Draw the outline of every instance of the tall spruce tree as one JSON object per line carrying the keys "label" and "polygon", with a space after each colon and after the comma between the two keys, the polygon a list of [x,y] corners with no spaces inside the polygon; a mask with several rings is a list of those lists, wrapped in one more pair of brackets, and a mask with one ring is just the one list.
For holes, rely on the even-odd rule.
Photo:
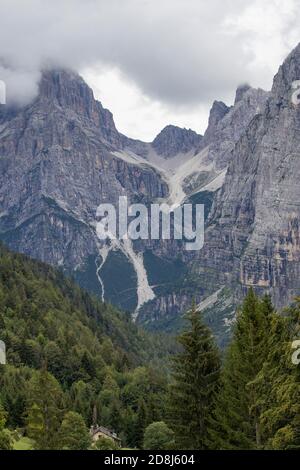
{"label": "tall spruce tree", "polygon": [[170,392],[168,410],[169,424],[175,435],[176,449],[207,449],[208,424],[219,380],[220,360],[218,351],[209,328],[204,324],[194,302],[191,310],[186,316],[190,326],[188,330],[182,333],[177,339],[183,350],[174,358],[172,368],[172,382],[170,388]]}
{"label": "tall spruce tree", "polygon": [[244,301],[241,309],[238,313],[232,341],[226,355],[221,377],[221,385],[211,423],[210,436],[211,447],[217,449],[256,449],[262,447],[260,418],[261,410],[260,396],[256,381],[257,376],[261,370],[268,354],[269,346],[269,334],[273,308],[269,297],[259,300],[251,288]]}
{"label": "tall spruce tree", "polygon": [[298,299],[294,305],[285,311],[284,316],[274,315],[269,333],[270,341],[269,354],[263,368],[257,378],[257,385],[260,391],[261,418],[264,446],[266,449],[277,449],[279,450],[296,449],[300,450],[300,366],[293,363],[292,358],[293,351],[292,346],[293,340],[300,338],[300,299]]}
{"label": "tall spruce tree", "polygon": [[58,433],[62,418],[63,400],[63,393],[59,384],[55,379],[47,370],[45,365],[42,370],[35,373],[29,385],[28,396],[27,419],[27,430],[28,434],[35,442],[35,449],[49,450],[59,448],[59,433]]}
{"label": "tall spruce tree", "polygon": [[138,407],[137,414],[137,416],[135,426],[135,438],[136,440],[135,445],[140,449],[142,449],[144,436],[144,433],[148,423],[147,420],[147,410],[146,405],[144,400],[140,400]]}

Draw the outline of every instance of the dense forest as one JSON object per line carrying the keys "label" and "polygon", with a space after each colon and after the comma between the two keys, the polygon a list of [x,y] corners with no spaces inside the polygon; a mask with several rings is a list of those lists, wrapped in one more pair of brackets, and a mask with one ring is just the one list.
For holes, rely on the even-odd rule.
{"label": "dense forest", "polygon": [[[58,431],[68,412],[77,413],[77,419],[81,418],[85,426],[90,426],[95,418],[102,425],[115,430],[125,445],[132,447],[141,445],[141,432],[148,423],[164,419],[164,399],[167,388],[165,360],[172,345],[168,338],[146,335],[132,323],[129,315],[121,313],[109,305],[103,304],[80,289],[58,272],[49,267],[18,254],[12,254],[2,246],[0,250],[0,339],[6,343],[7,364],[0,367],[0,399],[2,411],[2,427],[5,417],[7,429],[19,429],[34,437],[38,448],[57,447]],[[46,430],[45,424],[48,419],[42,411],[45,407],[52,410],[51,429]]]}
{"label": "dense forest", "polygon": [[0,449],[114,449],[117,445],[114,440],[102,437],[93,442],[89,430],[92,425],[98,424],[117,433],[123,448],[170,449],[300,449],[300,367],[293,358],[292,344],[300,335],[300,299],[279,314],[275,312],[269,297],[258,298],[251,289],[237,313],[230,345],[225,352],[219,351],[210,330],[202,321],[201,314],[193,304],[186,316],[186,326],[175,342],[171,337],[146,333],[133,324],[129,315],[97,300],[79,288],[60,272],[24,256],[12,253],[0,245],[0,339],[6,344],[7,364],[0,366]]}

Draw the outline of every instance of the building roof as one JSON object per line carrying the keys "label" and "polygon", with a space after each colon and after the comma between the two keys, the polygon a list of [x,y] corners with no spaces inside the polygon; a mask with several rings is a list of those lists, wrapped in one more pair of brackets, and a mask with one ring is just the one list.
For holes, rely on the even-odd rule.
{"label": "building roof", "polygon": [[118,438],[117,434],[113,431],[105,427],[96,425],[91,427],[91,431],[90,431],[92,435],[93,436],[98,433],[101,433],[114,440],[121,442],[121,439]]}

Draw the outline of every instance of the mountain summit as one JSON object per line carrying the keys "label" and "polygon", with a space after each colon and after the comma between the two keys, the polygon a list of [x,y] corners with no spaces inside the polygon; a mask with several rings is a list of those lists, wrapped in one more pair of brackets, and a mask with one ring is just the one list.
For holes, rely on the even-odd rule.
{"label": "mountain summit", "polygon": [[93,92],[83,79],[76,73],[70,70],[50,70],[43,73],[39,88],[39,94],[38,99],[44,108],[53,109],[54,107],[59,108],[66,114],[68,113],[70,119],[80,117],[81,120],[89,121],[89,125],[93,125],[98,128],[101,137],[109,143],[116,145],[120,145],[120,136],[115,126],[112,113],[103,107],[101,103],[94,98]]}
{"label": "mountain summit", "polygon": [[164,156],[167,158],[173,157],[178,154],[183,153],[183,154],[187,153],[193,149],[196,149],[201,143],[203,137],[192,130],[178,127],[172,125],[168,125],[161,131],[155,139],[152,144],[158,155]]}
{"label": "mountain summit", "polygon": [[272,90],[272,94],[277,97],[278,103],[287,105],[289,100],[290,102],[291,88],[294,81],[300,80],[300,42],[288,56],[280,67],[279,70],[274,79]]}

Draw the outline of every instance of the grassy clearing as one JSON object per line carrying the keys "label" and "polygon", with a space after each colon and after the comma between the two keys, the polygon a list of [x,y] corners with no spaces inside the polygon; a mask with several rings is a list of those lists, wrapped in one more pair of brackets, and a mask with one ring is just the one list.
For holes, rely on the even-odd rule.
{"label": "grassy clearing", "polygon": [[32,450],[33,448],[33,442],[30,438],[26,437],[23,437],[17,441],[14,442],[14,450]]}

